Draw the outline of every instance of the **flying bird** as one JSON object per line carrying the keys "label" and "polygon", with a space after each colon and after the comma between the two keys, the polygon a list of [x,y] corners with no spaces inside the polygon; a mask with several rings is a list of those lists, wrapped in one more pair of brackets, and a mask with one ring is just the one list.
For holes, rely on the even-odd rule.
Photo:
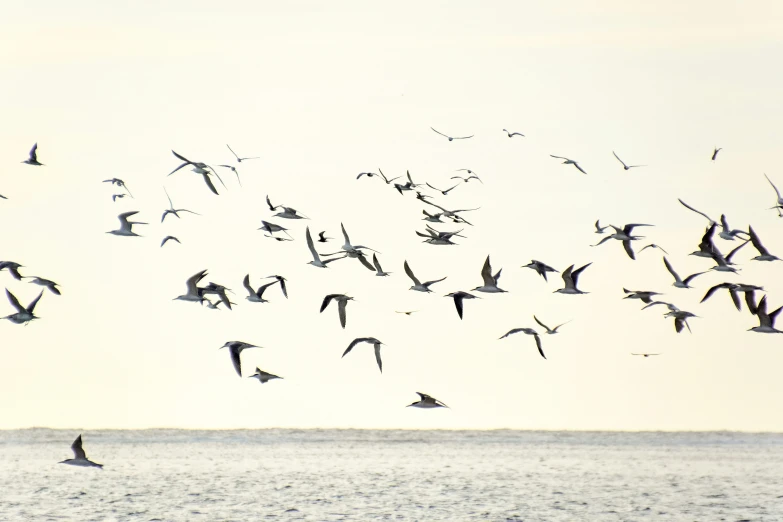
{"label": "flying bird", "polygon": [[269,301],[263,298],[264,291],[269,287],[279,282],[277,280],[263,285],[256,290],[251,286],[249,281],[250,277],[248,273],[243,280],[243,287],[247,290],[249,295],[245,297],[248,301],[253,302],[264,303]]}
{"label": "flying bird", "polygon": [[778,211],[779,217],[783,217],[783,212],[781,212],[781,208],[783,208],[783,198],[780,193],[780,192],[775,185],[766,174],[764,174],[766,178],[774,190],[776,194],[776,205],[770,209],[775,209]]}
{"label": "flying bird", "polygon": [[652,226],[654,225],[640,224],[627,224],[621,229],[613,225],[610,225],[616,232],[605,237],[597,244],[591,246],[599,246],[610,239],[614,239],[622,241],[623,246],[628,256],[633,260],[635,260],[635,254],[632,247],[631,242],[632,241],[641,239],[644,236],[636,236],[632,235],[632,232],[635,227],[648,226]]}
{"label": "flying bird", "polygon": [[426,394],[419,392],[415,392],[420,396],[420,400],[408,405],[408,407],[427,408],[436,408],[441,407],[450,408],[442,402]]}
{"label": "flying bird", "polygon": [[0,261],[0,271],[7,269],[14,279],[21,280],[23,276],[22,277],[17,269],[24,267],[18,263],[10,261]]}
{"label": "flying bird", "polygon": [[741,235],[749,236],[749,234],[742,230],[736,229],[732,229],[728,224],[725,214],[722,214],[720,219],[721,225],[721,231],[719,235],[722,239],[727,240],[733,241],[737,237]]}
{"label": "flying bird", "polygon": [[375,253],[374,253],[372,258],[373,264],[376,270],[376,276],[380,276],[382,277],[390,275],[392,273],[383,271],[383,270],[379,262]]}
{"label": "flying bird", "polygon": [[481,274],[483,281],[483,285],[475,288],[472,290],[488,293],[502,293],[506,291],[498,287],[497,283],[501,275],[502,269],[498,270],[496,274],[492,275],[492,271],[490,263],[490,256],[488,255],[482,268]]}
{"label": "flying bird", "polygon": [[251,348],[261,348],[261,347],[240,341],[229,341],[219,348],[229,348],[230,357],[235,370],[240,377],[242,377],[241,370],[241,364],[240,355],[243,350]]}
{"label": "flying bird", "polygon": [[631,355],[636,356],[642,356],[646,358],[652,356],[656,356],[661,354],[658,353],[631,353]]}
{"label": "flying bird", "polygon": [[16,297],[6,288],[6,294],[8,299],[12,306],[16,309],[16,313],[3,317],[3,319],[7,319],[15,324],[23,324],[39,318],[33,313],[38,302],[41,298],[43,294],[43,289],[39,294],[26,308],[21,305]]}
{"label": "flying bird", "polygon": [[357,344],[365,342],[373,345],[376,359],[379,369],[382,374],[382,365],[381,354],[380,350],[383,343],[379,340],[373,337],[367,337],[365,338],[357,338],[352,341],[345,351],[342,356],[343,357],[351,351]]}
{"label": "flying bird", "polygon": [[647,165],[626,165],[613,150],[613,154],[618,161],[623,165],[624,170],[629,171],[631,168],[644,167]]}
{"label": "flying bird", "polygon": [[132,197],[133,197],[125,182],[121,179],[117,178],[110,178],[112,179],[103,180],[103,182],[107,182],[113,185],[115,185],[122,188]]}
{"label": "flying bird", "polygon": [[309,219],[309,218],[299,213],[296,209],[282,205],[278,205],[274,206],[271,202],[269,197],[267,194],[266,198],[266,202],[271,211],[274,211],[282,207],[283,211],[273,215],[275,216],[288,219]]}
{"label": "flying bird", "polygon": [[281,290],[285,298],[288,299],[286,284],[287,279],[285,277],[278,275],[273,275],[271,276],[267,276],[267,278],[275,278],[278,283],[280,284]]}
{"label": "flying bird", "polygon": [[200,281],[207,275],[207,270],[203,270],[187,279],[186,283],[187,291],[186,293],[175,298],[172,300],[179,300],[203,303],[204,299],[202,292],[203,288],[197,286]]}
{"label": "flying bird", "polygon": [[175,209],[173,205],[172,201],[167,191],[164,186],[164,192],[165,192],[170,205],[169,209],[167,209],[162,213],[161,223],[163,223],[166,217],[171,214],[180,219],[179,212],[187,212],[196,215],[201,215],[197,213],[187,209]]}
{"label": "flying bird", "polygon": [[448,276],[438,279],[421,283],[418,278],[414,275],[406,259],[404,262],[404,271],[413,282],[415,284],[408,289],[423,292],[432,292],[429,287],[433,284],[445,280]]}
{"label": "flying bird", "polygon": [[271,380],[276,379],[283,379],[282,377],[263,371],[256,367],[254,374],[248,378],[256,378],[262,384],[264,384]]}
{"label": "flying bird", "polygon": [[749,329],[749,331],[753,331],[761,333],[783,333],[783,331],[779,330],[774,327],[776,318],[783,308],[782,306],[770,313],[767,313],[767,303],[766,299],[766,294],[759,303],[755,314],[758,318],[760,325]]}
{"label": "flying bird", "polygon": [[126,212],[119,215],[118,218],[121,224],[120,228],[116,230],[106,232],[106,233],[115,235],[120,236],[133,236],[142,237],[132,231],[132,226],[136,224],[149,224],[144,222],[136,222],[128,221],[128,218],[138,213],[140,211],[129,211],[131,212]]}
{"label": "flying bird", "polygon": [[[217,166],[230,169],[236,176],[238,180],[239,185],[241,186],[241,179],[240,179],[238,171],[234,166],[230,165],[221,164]],[[255,159],[253,158],[244,158],[247,159]]]}
{"label": "flying bird", "polygon": [[588,267],[593,263],[589,263],[574,271],[574,264],[569,267],[561,274],[565,285],[564,288],[555,290],[555,293],[572,294],[584,294],[588,293],[577,289],[578,279],[582,271]]}
{"label": "flying bird", "polygon": [[600,219],[595,222],[595,225],[594,225],[596,229],[595,233],[599,234],[603,234],[606,229],[610,228],[610,226],[605,226],[601,227],[600,224]]}
{"label": "flying bird", "polygon": [[639,299],[646,304],[650,304],[652,301],[652,297],[656,295],[661,295],[660,293],[651,291],[638,291],[628,290],[623,287],[622,291],[628,295],[623,299]]}
{"label": "flying bird", "polygon": [[715,161],[718,154],[718,152],[722,150],[722,148],[714,148],[714,151],[711,158],[712,161]]}
{"label": "flying bird", "polygon": [[117,199],[121,199],[125,197],[127,195],[125,194],[113,194],[112,197],[112,201],[115,202],[116,202]]}
{"label": "flying bird", "polygon": [[23,163],[35,166],[44,166],[44,164],[40,163],[37,158],[37,148],[38,146],[36,142],[29,153],[28,157]]}
{"label": "flying bird", "polygon": [[675,281],[672,285],[678,288],[685,288],[683,289],[692,288],[689,283],[698,276],[703,274],[706,272],[700,272],[692,274],[687,277],[683,280],[674,270],[667,258],[664,256],[663,260],[666,267],[670,274],[674,277]]}
{"label": "flying bird", "polygon": [[56,282],[46,279],[34,276],[23,276],[26,278],[33,279],[28,283],[36,284],[44,287],[56,295],[61,295],[60,291],[57,287],[58,284]]}
{"label": "flying bird", "polygon": [[451,179],[459,179],[466,183],[470,181],[471,179],[475,179],[479,181],[479,182],[483,184],[483,181],[477,176],[475,172],[469,169],[457,169],[457,171],[464,171],[468,173],[468,177],[460,176],[452,176]]}
{"label": "flying bird", "polygon": [[678,201],[684,206],[690,210],[705,217],[710,223],[710,225],[716,224],[717,222],[710,217],[704,213],[694,208],[687,204],[682,200],[678,198]]}
{"label": "flying bird", "polygon": [[511,137],[516,136],[525,137],[525,135],[521,133],[517,132],[513,132],[509,131],[506,129],[501,129],[504,130],[502,131],[507,133],[508,138],[513,138]]}
{"label": "flying bird", "polygon": [[184,162],[167,175],[170,176],[182,168],[189,165],[193,166],[193,171],[203,177],[203,179],[211,192],[218,196],[217,190],[209,177],[214,174],[225,188],[225,185],[220,177],[212,167],[202,162],[193,162],[173,151],[171,152],[179,159]]}
{"label": "flying bird", "polygon": [[103,468],[103,465],[90,461],[87,457],[82,445],[82,438],[81,433],[76,439],[71,446],[74,455],[74,459],[69,459],[59,462],[60,463],[84,467],[92,467]]}
{"label": "flying bird", "polygon": [[324,243],[329,242],[327,241],[334,238],[329,238],[325,237],[325,231],[322,231],[318,233],[319,238],[318,241],[319,242]]}
{"label": "flying bird", "polygon": [[326,268],[329,263],[339,259],[342,259],[347,256],[343,256],[322,261],[318,253],[315,248],[312,238],[309,231],[309,227],[306,227],[306,239],[307,245],[311,253],[313,260],[307,263],[321,268]]}
{"label": "flying bird", "polygon": [[255,159],[259,159],[259,157],[239,157],[227,143],[227,147],[232,153],[235,157],[238,163],[241,163],[242,161]]}
{"label": "flying bird", "polygon": [[567,158],[549,154],[551,157],[564,160],[562,164],[570,164],[575,166],[578,170],[584,174],[587,174],[581,166],[575,161]]}
{"label": "flying bird", "polygon": [[658,249],[668,255],[668,252],[664,249],[656,244],[652,243],[643,247],[639,250],[639,254],[640,253],[648,248]]}
{"label": "flying bird", "polygon": [[169,235],[165,237],[164,237],[159,247],[163,247],[169,240],[174,241],[180,244],[181,244],[180,240],[177,237]]}
{"label": "flying bird", "polygon": [[441,193],[442,195],[447,196],[450,191],[459,186],[459,183],[458,183],[451,187],[445,190],[439,189],[426,182],[426,185],[430,187],[432,189],[436,191]]}
{"label": "flying bird", "polygon": [[324,311],[331,301],[334,300],[338,303],[338,312],[341,326],[344,329],[346,325],[346,307],[349,300],[353,300],[355,299],[344,294],[328,294],[324,299],[320,308],[320,314]]}
{"label": "flying bird", "polygon": [[529,264],[521,266],[524,268],[529,268],[533,270],[540,275],[547,281],[547,272],[552,272],[557,273],[558,271],[542,262],[536,260],[532,260]]}
{"label": "flying bird", "polygon": [[449,142],[450,142],[456,139],[458,140],[461,139],[468,139],[473,137],[474,135],[467,136],[463,137],[452,137],[442,133],[431,127],[431,131],[432,130],[438,134],[447,138]]}
{"label": "flying bird", "polygon": [[510,330],[505,334],[498,339],[506,338],[510,335],[521,332],[530,335],[534,336],[535,341],[539,352],[542,357],[546,359],[545,355],[543,351],[540,337],[538,333],[534,329],[528,328],[515,328]]}
{"label": "flying bird", "polygon": [[463,303],[464,299],[474,299],[478,297],[463,291],[448,293],[445,297],[452,297],[460,319],[464,318],[463,317]]}
{"label": "flying bird", "polygon": [[534,314],[534,320],[542,327],[546,330],[545,334],[553,335],[558,333],[558,329],[562,326],[569,323],[571,321],[568,321],[557,326],[551,329],[539,320],[538,320],[536,316]]}
{"label": "flying bird", "polygon": [[[287,235],[292,239],[286,228],[276,224],[262,220],[262,226],[257,230],[263,230],[269,234],[269,237],[274,237],[274,232],[283,232]],[[276,240],[280,238],[275,237]]]}

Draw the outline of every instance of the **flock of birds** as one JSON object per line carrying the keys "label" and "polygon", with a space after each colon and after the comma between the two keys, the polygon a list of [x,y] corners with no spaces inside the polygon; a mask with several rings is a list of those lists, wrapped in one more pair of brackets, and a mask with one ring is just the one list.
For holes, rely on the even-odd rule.
{"label": "flock of birds", "polygon": [[[674,280],[673,287],[691,290],[694,279],[710,271],[736,274],[738,269],[733,261],[734,256],[749,243],[759,252],[754,261],[781,261],[766,249],[752,227],[745,230],[731,229],[724,214],[718,222],[679,199],[684,207],[706,218],[709,222],[696,249],[691,255],[711,260],[715,264],[710,269],[681,278],[667,257],[668,252],[652,242],[639,250],[656,249],[663,251],[663,264]],[[423,193],[424,187],[444,197],[462,184],[475,180],[483,184],[483,180],[471,169],[459,169],[464,175],[451,176],[458,182],[447,189],[437,188],[429,183],[415,183],[410,173],[389,179],[379,168],[377,172],[361,172],[355,179],[378,178],[404,196],[406,192],[412,192],[426,207],[422,209],[425,231],[415,233],[430,245],[455,245],[454,238],[463,238],[464,227],[454,231],[437,230],[431,224],[449,223],[472,226],[463,214],[480,208],[450,209],[432,201],[433,195]],[[338,260],[357,259],[362,266],[381,278],[392,274],[383,270],[376,249],[352,243],[345,226],[340,224],[344,242],[337,252],[320,253],[315,245],[331,242],[325,231],[319,231],[314,241],[309,226],[305,226],[304,235],[313,267],[324,268]],[[727,290],[737,311],[743,309],[739,293],[743,294],[749,312],[757,318],[759,325],[749,329],[761,333],[783,333],[774,326],[783,306],[768,312],[767,295],[756,301],[756,293],[765,291],[762,286],[742,283],[723,282],[709,288],[701,301],[705,301],[720,290]],[[3,318],[15,324],[27,324],[37,318],[34,312],[46,289],[56,296],[61,295],[56,282],[42,277],[21,275],[22,264],[12,261],[0,261],[0,272],[7,271],[15,280],[29,279],[30,283],[44,287],[28,306],[23,306],[12,292],[6,289],[8,299],[15,312]],[[211,282],[201,285],[208,272],[203,270],[186,279],[186,292],[173,300],[197,303],[215,310],[221,305],[230,311],[235,304],[229,299],[229,287]],[[490,294],[507,292],[499,286],[502,270],[494,271],[488,255],[480,271],[482,284],[468,291],[460,290],[444,294],[452,300],[459,318],[463,319],[465,301],[480,298],[470,292]],[[664,316],[673,319],[676,333],[689,330],[688,318],[698,317],[693,313],[679,308],[673,303],[655,299],[660,293],[648,290],[630,290],[623,288],[625,299],[637,299],[644,303],[642,310],[660,305],[666,309]],[[633,234],[635,228],[653,226],[641,223],[601,226],[599,219],[595,224],[595,233],[603,237],[593,246],[597,247],[613,240],[620,241],[627,255],[635,261],[634,243],[643,238]],[[219,194],[212,177],[226,187],[217,170],[207,163],[192,161],[172,150],[181,163],[167,175],[172,175],[186,167],[200,176],[212,194]],[[242,280],[248,302],[265,304],[264,294],[277,284],[284,297],[288,298],[286,278],[281,275],[267,276],[271,281],[255,287],[248,273]],[[546,360],[541,335],[555,335],[566,322],[551,328],[533,315],[542,332],[530,327],[512,328],[499,338],[503,339],[518,333],[533,337],[539,354]],[[588,293],[579,288],[580,277],[592,262],[575,269],[575,263],[561,272],[563,286],[554,292],[571,295]],[[333,301],[336,306],[341,327],[346,328],[348,303],[355,298],[345,294],[324,295],[320,308],[322,314]],[[235,372],[242,378],[242,351],[260,347],[243,341],[228,341],[220,348],[227,348]],[[411,291],[433,293],[432,286],[447,279],[446,275],[423,281],[416,276],[406,259],[403,265],[405,274],[412,282]],[[139,211],[128,211],[118,215],[120,226],[107,234],[129,237],[138,236],[133,227],[148,223],[130,220]],[[262,220],[260,229],[268,237],[278,241],[295,241],[288,229],[277,222]],[[374,337],[360,337],[353,340],[343,352],[343,358],[362,343],[372,345],[379,370],[383,371],[381,353],[382,341]],[[279,204],[274,206],[267,195],[266,202],[274,217],[291,221],[309,218],[294,208]],[[75,457],[61,463],[89,467],[103,467],[87,458],[80,435],[71,445]],[[419,408],[449,408],[446,404],[427,394],[416,392],[420,399],[407,406]],[[522,268],[532,269],[544,279],[558,271],[542,261],[532,260]],[[114,178],[103,181],[123,190],[112,195],[112,201],[133,196],[123,179]],[[170,206],[162,212],[161,223],[169,216],[181,218],[180,213],[198,214],[188,209],[176,208],[164,186]],[[240,157],[227,145],[236,163],[217,165],[234,172],[241,187],[237,165],[259,157]],[[262,384],[282,377],[257,368],[249,378],[255,378]],[[716,231],[719,238],[728,242],[740,241],[725,257],[714,242]],[[588,174],[577,161],[563,156],[550,155],[582,173]],[[23,163],[34,166],[44,166],[38,159],[36,143]],[[775,208],[783,218],[783,198],[774,183],[766,177],[776,194]],[[431,128],[436,133],[449,141],[470,139],[474,136],[452,136]],[[646,166],[626,164],[613,150],[614,156],[625,171]],[[181,240],[168,234],[162,238],[161,247]],[[520,133],[502,129],[508,138],[525,137]],[[631,353],[636,356],[649,357],[659,353]],[[715,148],[710,159],[715,161],[721,148]],[[396,311],[410,316],[417,310]]]}

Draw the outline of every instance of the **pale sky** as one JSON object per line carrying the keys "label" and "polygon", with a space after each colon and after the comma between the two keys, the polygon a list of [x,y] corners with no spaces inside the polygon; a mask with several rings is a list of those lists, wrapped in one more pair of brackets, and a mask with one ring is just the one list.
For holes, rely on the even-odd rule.
{"label": "pale sky", "polygon": [[[689,291],[673,288],[659,251],[647,249],[632,262],[615,240],[595,248],[594,222],[655,224],[636,232],[666,249],[680,276],[711,268],[712,262],[691,256],[708,222],[679,205],[677,197],[738,229],[752,225],[771,252],[783,256],[782,221],[773,210],[774,194],[763,173],[783,188],[780,154],[783,76],[780,2],[572,2],[396,2],[393,7],[365,2],[152,2],[123,5],[94,1],[17,3],[6,5],[0,27],[0,130],[2,258],[26,265],[22,273],[56,280],[64,295],[44,294],[35,312],[42,318],[25,327],[1,322],[0,429],[42,426],[80,429],[166,427],[203,428],[319,427],[781,431],[783,337],[748,332],[757,319],[734,309],[725,291],[699,305],[706,289],[725,280],[764,285],[772,309],[783,304],[783,263],[751,262],[752,245],[737,253],[740,275],[704,274]],[[475,170],[486,184],[470,183],[434,200],[448,208],[473,208],[458,247],[421,244],[423,203],[380,182],[355,175],[380,168],[389,176],[405,175],[446,189],[459,167]],[[336,238],[320,251],[339,250],[343,221],[353,242],[375,247],[390,278],[377,278],[354,260],[337,261],[326,270],[311,267],[304,226]],[[226,170],[217,197],[188,169],[166,176],[178,163],[170,151],[214,165],[233,161],[226,142],[242,155],[262,157],[239,165],[243,186]],[[185,291],[185,279],[201,270],[236,292],[234,312],[171,300]],[[661,309],[640,311],[639,301],[623,300],[622,287],[663,292],[663,298],[700,316],[679,336]],[[507,293],[467,302],[462,322],[445,293],[480,286],[480,269],[488,253]],[[296,242],[273,242],[256,229],[271,215],[263,200],[266,195],[311,217],[309,221],[272,220],[289,228]],[[587,296],[553,294],[563,283],[556,273],[546,282],[523,265],[536,258],[559,269],[593,262],[579,281]],[[257,366],[285,378],[265,384],[235,375],[223,343],[238,339],[265,347],[242,353],[245,377]],[[248,303],[241,282],[247,272],[257,287],[264,275],[287,276],[290,300],[271,287],[266,304]],[[532,336],[499,337],[513,327],[534,327],[533,313],[551,326],[571,320],[556,336],[541,336],[548,361],[538,356]],[[343,331],[333,306],[318,314],[323,295],[343,292],[355,297]],[[372,335],[384,341],[382,376],[367,344],[340,358],[351,339]],[[111,236],[119,213],[139,209],[138,239]],[[406,258],[421,280],[449,276],[427,295],[412,291],[401,266]],[[1,272],[0,281],[26,305],[41,289]],[[425,391],[452,406],[449,411],[404,408]],[[167,204],[164,185],[176,205],[202,214],[159,220]],[[123,178],[135,197],[112,202],[111,177]],[[43,167],[21,165],[34,141]],[[430,131],[430,126],[453,135],[475,135],[474,139],[450,142]],[[558,162],[550,153],[577,159],[589,175]],[[612,155],[613,149],[628,163],[649,165],[626,173]],[[159,247],[161,239],[171,233],[183,242]],[[522,132],[527,137],[508,139],[501,128]],[[646,360],[629,353],[646,351],[663,354]],[[393,312],[405,309],[421,310],[410,318]],[[723,148],[715,162],[709,161],[714,146]],[[0,315],[14,312],[3,298]],[[715,238],[724,253],[733,245]]]}

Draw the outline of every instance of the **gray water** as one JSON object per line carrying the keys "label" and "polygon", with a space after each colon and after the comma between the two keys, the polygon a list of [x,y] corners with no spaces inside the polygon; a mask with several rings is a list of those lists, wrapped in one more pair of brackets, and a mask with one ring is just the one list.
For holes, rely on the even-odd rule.
{"label": "gray water", "polygon": [[30,520],[107,521],[245,521],[249,520],[312,521],[372,520],[613,521],[653,520],[696,521],[783,520],[783,434],[472,431],[272,430],[203,431],[182,430],[84,431],[84,448],[89,458],[106,466],[103,470],[56,464],[71,456],[70,445],[79,432],[70,430],[33,429],[0,431],[0,521]]}

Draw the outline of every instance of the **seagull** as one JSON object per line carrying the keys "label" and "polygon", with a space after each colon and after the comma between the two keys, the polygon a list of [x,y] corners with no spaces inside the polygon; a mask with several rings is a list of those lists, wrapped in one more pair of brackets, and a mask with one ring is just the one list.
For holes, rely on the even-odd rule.
{"label": "seagull", "polygon": [[597,220],[594,225],[596,229],[595,233],[599,234],[603,234],[606,229],[610,228],[610,226],[605,226],[601,227],[599,222],[601,220]]}
{"label": "seagull", "polygon": [[498,339],[506,338],[510,335],[521,332],[530,335],[534,336],[537,348],[541,356],[546,359],[545,355],[542,349],[541,340],[538,333],[534,330],[530,328],[514,328]]}
{"label": "seagull", "polygon": [[450,142],[456,139],[458,140],[461,139],[468,139],[473,137],[475,135],[472,135],[464,137],[452,137],[442,133],[431,127],[430,126],[431,130],[432,130],[438,134],[447,138],[448,138],[449,143]]}
{"label": "seagull", "polygon": [[241,163],[242,161],[255,159],[259,159],[259,157],[239,157],[231,148],[227,143],[227,147],[232,153],[235,157],[238,163]]}
{"label": "seagull", "polygon": [[249,294],[246,298],[248,301],[262,303],[269,302],[262,297],[265,290],[269,287],[273,285],[278,283],[278,281],[274,281],[270,283],[265,284],[261,286],[255,291],[251,286],[249,280],[250,277],[248,273],[243,280],[243,285]]}
{"label": "seagull", "polygon": [[618,161],[623,165],[624,170],[629,171],[631,168],[644,167],[647,165],[626,165],[613,150],[613,154]]}
{"label": "seagull", "polygon": [[103,180],[103,182],[107,182],[122,188],[127,191],[128,195],[132,196],[133,198],[132,194],[123,180],[118,178],[110,178],[112,179]]}
{"label": "seagull", "polygon": [[82,445],[81,433],[76,439],[71,446],[74,455],[74,459],[69,459],[59,462],[60,463],[84,467],[92,467],[103,468],[103,465],[90,461],[87,457]]}
{"label": "seagull", "polygon": [[38,146],[36,142],[30,151],[28,159],[22,162],[23,163],[36,166],[45,166],[37,160],[37,148]]}
{"label": "seagull", "polygon": [[572,294],[584,294],[588,293],[577,289],[578,278],[582,271],[591,265],[593,263],[589,263],[574,271],[574,264],[569,267],[561,274],[565,285],[564,288],[555,290],[555,293]]}
{"label": "seagull", "polygon": [[658,249],[662,251],[666,254],[668,255],[668,252],[664,249],[656,244],[652,243],[645,246],[639,250],[639,254],[640,253],[645,250],[645,249],[650,248]]}
{"label": "seagull", "polygon": [[241,378],[241,367],[240,354],[244,349],[255,348],[261,348],[261,347],[240,341],[228,341],[219,349],[225,348],[229,348],[230,358],[237,373]]}
{"label": "seagull", "polygon": [[782,306],[770,313],[767,313],[767,309],[766,294],[761,300],[758,305],[756,313],[760,325],[749,329],[749,331],[753,331],[761,333],[783,333],[783,331],[777,330],[774,326],[776,318],[783,308]]}
{"label": "seagull", "polygon": [[710,225],[716,224],[716,221],[704,213],[700,211],[699,211],[687,204],[682,200],[678,198],[678,201],[684,206],[690,210],[705,217],[710,223]]}
{"label": "seagull", "polygon": [[642,356],[646,358],[652,356],[656,356],[661,354],[658,353],[631,353],[631,355],[636,356]]}
{"label": "seagull", "polygon": [[[255,373],[248,378],[257,378],[260,383],[264,384],[269,381],[275,379],[282,379],[282,377],[263,371],[256,367]],[[245,158],[248,159],[250,158]]]}
{"label": "seagull", "polygon": [[547,281],[547,272],[552,272],[557,273],[558,271],[542,262],[536,260],[532,260],[529,264],[521,266],[524,268],[528,268],[532,269],[541,276]]}
{"label": "seagull", "polygon": [[164,186],[164,191],[166,194],[170,205],[169,209],[166,209],[162,215],[161,222],[162,224],[165,219],[170,213],[179,219],[181,217],[177,214],[180,212],[186,212],[197,215],[201,215],[197,213],[187,209],[175,209],[173,205],[172,201],[167,191]]}
{"label": "seagull", "polygon": [[427,408],[436,408],[441,407],[450,408],[442,402],[426,394],[419,392],[415,392],[420,396],[420,400],[408,405],[408,407]]}
{"label": "seagull", "polygon": [[186,283],[187,289],[186,293],[175,298],[172,300],[179,300],[203,303],[204,298],[201,292],[203,289],[197,286],[200,281],[207,275],[207,270],[203,270],[187,279]]}
{"label": "seagull", "polygon": [[766,174],[764,174],[766,178],[772,187],[775,191],[777,197],[776,204],[772,209],[778,209],[779,217],[783,217],[783,212],[780,210],[783,206],[783,198],[777,188],[774,184]]}
{"label": "seagull", "polygon": [[292,239],[286,228],[279,225],[275,224],[262,220],[262,226],[257,230],[263,230],[268,233],[270,237],[274,237],[272,233],[282,231]]}
{"label": "seagull", "polygon": [[628,256],[633,260],[635,260],[635,254],[632,248],[631,241],[640,239],[644,236],[635,236],[631,235],[634,228],[644,226],[652,226],[654,225],[642,224],[626,224],[623,229],[621,229],[613,225],[609,225],[615,230],[615,233],[605,237],[597,244],[591,246],[598,246],[611,239],[616,239],[622,241],[623,246]]}
{"label": "seagull", "polygon": [[736,229],[731,229],[727,222],[725,214],[721,214],[721,227],[722,229],[719,235],[722,239],[727,240],[733,240],[740,235],[748,235],[748,233],[744,231]]}
{"label": "seagull", "polygon": [[306,227],[306,241],[309,249],[313,257],[313,260],[307,263],[322,268],[326,268],[328,263],[332,262],[339,259],[342,259],[347,256],[343,256],[322,261],[318,253],[315,248],[312,238],[309,231],[309,227]]}
{"label": "seagull", "polygon": [[382,363],[380,350],[383,343],[379,340],[373,337],[368,337],[364,338],[357,338],[353,340],[345,351],[342,356],[343,357],[347,354],[358,344],[364,342],[368,343],[373,345],[375,353],[375,357],[380,371],[382,372]]}
{"label": "seagull", "polygon": [[[238,180],[239,185],[241,186],[241,179],[240,179],[238,171],[234,166],[230,165],[220,164],[218,166],[230,169],[236,176]],[[254,158],[244,158],[247,159],[256,159]]]}
{"label": "seagull", "polygon": [[451,179],[459,179],[466,183],[470,181],[471,179],[475,179],[479,181],[479,182],[483,184],[483,181],[477,176],[475,172],[469,169],[457,169],[457,171],[464,171],[468,173],[468,177],[458,176],[452,176]]}
{"label": "seagull", "polygon": [[478,297],[463,291],[448,293],[445,297],[449,297],[453,298],[458,314],[461,320],[463,317],[463,303],[464,299],[473,299]]}
{"label": "seagull", "polygon": [[538,324],[544,328],[545,328],[546,332],[544,333],[551,335],[556,334],[558,333],[558,329],[562,326],[569,323],[571,321],[568,321],[559,325],[552,329],[551,329],[539,320],[538,320],[536,316],[534,315],[534,319]]}
{"label": "seagull", "polygon": [[722,148],[714,148],[714,151],[711,158],[712,161],[715,161],[717,156],[718,152],[722,150]]}
{"label": "seagull", "polygon": [[556,156],[550,154],[551,157],[564,160],[562,164],[570,164],[575,166],[578,170],[584,174],[587,174],[579,165],[576,161],[563,157]]}
{"label": "seagull", "polygon": [[279,208],[283,208],[283,212],[279,212],[273,216],[289,219],[310,219],[302,214],[299,214],[297,210],[293,208],[280,205],[273,206],[270,200],[268,194],[266,197],[266,201],[271,211],[275,211]]}
{"label": "seagull", "polygon": [[780,258],[769,253],[769,252],[761,243],[752,226],[749,226],[749,230],[750,240],[760,255],[754,257],[752,260],[769,261],[780,260]]}
{"label": "seagull", "polygon": [[60,291],[57,287],[57,283],[53,281],[46,279],[34,276],[24,276],[24,278],[28,278],[33,279],[28,283],[36,284],[42,286],[46,288],[56,295],[61,295]]}
{"label": "seagull", "polygon": [[142,222],[134,222],[128,221],[128,218],[138,213],[140,211],[129,211],[131,212],[126,212],[119,215],[118,218],[121,224],[120,228],[116,230],[105,232],[107,233],[119,236],[133,236],[142,237],[132,231],[132,226],[135,224],[149,224]]}
{"label": "seagull", "polygon": [[273,275],[271,276],[267,276],[267,278],[275,278],[276,280],[280,284],[282,292],[286,299],[288,299],[287,289],[285,283],[287,279],[285,277],[278,275]]}
{"label": "seagull", "polygon": [[684,288],[682,289],[693,288],[689,286],[690,282],[698,276],[703,274],[707,272],[701,272],[692,274],[687,277],[683,280],[679,276],[674,270],[667,258],[664,256],[663,260],[666,267],[670,274],[674,277],[675,281],[672,285],[678,288]]}
{"label": "seagull", "polygon": [[677,310],[672,310],[665,314],[666,317],[673,317],[676,332],[679,333],[683,330],[684,327],[687,327],[690,333],[691,330],[688,323],[687,324],[687,319],[691,317],[699,317],[687,311]]}
{"label": "seagull", "polygon": [[383,270],[377,258],[376,254],[373,254],[373,264],[376,270],[376,276],[380,276],[382,277],[390,275],[392,273],[383,271]]}
{"label": "seagull", "polygon": [[459,183],[458,183],[451,187],[445,190],[439,189],[426,182],[426,185],[430,187],[432,189],[438,192],[442,192],[442,195],[447,196],[450,191],[459,186]]}
{"label": "seagull", "polygon": [[6,288],[6,295],[10,302],[17,312],[2,318],[7,319],[16,324],[23,324],[39,318],[33,314],[35,307],[43,294],[43,289],[39,294],[26,308],[21,305],[16,297]]}
{"label": "seagull", "polygon": [[180,241],[177,237],[169,235],[169,236],[164,237],[160,245],[160,247],[162,247],[170,240],[174,241],[180,244],[182,243]]}
{"label": "seagull", "polygon": [[652,301],[652,296],[661,295],[660,293],[649,291],[634,291],[623,288],[624,293],[629,294],[623,299],[639,299],[646,304],[650,304]]}
{"label": "seagull", "polygon": [[112,197],[112,201],[115,202],[118,198],[120,199],[124,198],[126,194],[113,194]]}
{"label": "seagull", "polygon": [[499,280],[502,270],[501,268],[496,274],[492,275],[490,261],[490,256],[488,255],[482,268],[481,273],[483,281],[483,285],[473,289],[473,291],[477,291],[489,293],[502,293],[507,291],[500,289],[497,285],[497,281]]}
{"label": "seagull", "polygon": [[0,271],[6,268],[15,280],[21,280],[23,276],[20,275],[18,269],[24,267],[18,263],[10,261],[0,261]]}
{"label": "seagull", "polygon": [[503,131],[507,133],[508,138],[512,138],[514,136],[518,136],[525,137],[525,135],[521,133],[517,132],[511,132],[506,129],[502,129]]}
{"label": "seagull", "polygon": [[324,311],[333,298],[338,304],[338,312],[341,325],[344,330],[346,323],[346,307],[349,300],[353,300],[355,299],[344,294],[328,294],[324,299],[320,308],[320,314]]}
{"label": "seagull", "polygon": [[193,171],[202,176],[209,189],[215,194],[218,195],[217,191],[209,176],[213,173],[217,176],[221,183],[225,188],[225,185],[220,177],[214,169],[205,163],[199,162],[193,162],[180,155],[172,150],[172,153],[179,159],[184,162],[176,168],[170,173],[167,175],[169,176],[186,166],[190,165],[194,166]]}
{"label": "seagull", "polygon": [[433,284],[444,280],[449,276],[445,276],[442,278],[422,283],[416,278],[408,264],[406,259],[404,262],[404,271],[413,282],[415,284],[408,289],[423,292],[432,292],[429,287]]}
{"label": "seagull", "polygon": [[333,238],[329,238],[325,237],[325,231],[321,231],[323,232],[319,232],[318,236],[319,236],[318,242],[324,243]]}

